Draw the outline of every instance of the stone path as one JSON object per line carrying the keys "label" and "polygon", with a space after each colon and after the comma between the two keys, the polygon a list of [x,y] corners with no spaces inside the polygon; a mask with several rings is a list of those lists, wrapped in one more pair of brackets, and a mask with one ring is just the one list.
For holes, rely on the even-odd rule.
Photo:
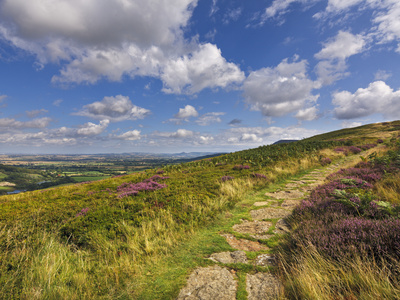
{"label": "stone path", "polygon": [[[274,256],[268,253],[269,248],[261,242],[267,240],[277,234],[285,234],[291,230],[285,220],[296,206],[316,187],[321,184],[328,175],[338,170],[340,166],[337,162],[323,169],[313,171],[297,180],[287,183],[283,189],[270,193],[265,194],[266,200],[253,203],[254,209],[249,212],[253,221],[244,220],[232,227],[234,232],[242,235],[247,235],[252,239],[238,238],[232,234],[222,234],[232,248],[238,251],[215,253],[208,258],[219,265],[197,268],[190,276],[186,286],[180,292],[178,299],[200,299],[204,300],[227,299],[236,299],[238,277],[233,269],[220,265],[238,263],[264,267],[272,266],[276,263]],[[251,272],[246,275],[246,289],[249,300],[278,299],[281,285],[272,272],[265,272]],[[246,252],[264,252],[251,261],[247,257]]]}

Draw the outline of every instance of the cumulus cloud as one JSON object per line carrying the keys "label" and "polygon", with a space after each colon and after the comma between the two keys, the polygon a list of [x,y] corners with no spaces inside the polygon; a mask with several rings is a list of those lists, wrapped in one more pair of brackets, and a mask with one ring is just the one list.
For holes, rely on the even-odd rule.
{"label": "cumulus cloud", "polygon": [[252,110],[261,111],[264,116],[271,117],[276,117],[286,115],[304,109],[308,109],[314,105],[319,96],[311,94],[313,90],[320,87],[319,83],[315,82],[308,78],[307,71],[307,60],[296,61],[291,63],[286,58],[276,68],[264,68],[250,73],[243,86],[244,92],[244,97]]}
{"label": "cumulus cloud", "polygon": [[362,35],[353,35],[351,32],[339,31],[335,38],[331,39],[325,43],[321,51],[314,55],[315,57],[320,60],[315,69],[322,83],[329,84],[347,75],[346,70],[347,69],[346,60],[351,56],[360,53],[365,50],[366,38]]}
{"label": "cumulus cloud", "polygon": [[355,122],[343,121],[341,124],[342,128],[349,128],[358,127],[363,125],[362,122]]}
{"label": "cumulus cloud", "polygon": [[306,121],[310,121],[314,120],[318,118],[318,110],[315,106],[308,108],[299,110],[295,116],[298,120]]}
{"label": "cumulus cloud", "polygon": [[117,138],[124,140],[134,141],[136,140],[140,140],[141,138],[141,131],[137,130],[131,130],[133,131],[129,131],[117,136]]}
{"label": "cumulus cloud", "polygon": [[96,124],[89,122],[81,126],[76,132],[79,135],[87,136],[98,135],[102,133],[108,126],[110,122],[109,120],[103,120],[98,124]]}
{"label": "cumulus cloud", "polygon": [[213,123],[218,123],[222,122],[221,118],[219,117],[225,115],[225,113],[223,112],[209,112],[211,113],[207,113],[199,117],[196,121],[197,124],[201,126],[207,126]]}
{"label": "cumulus cloud", "polygon": [[150,76],[163,80],[163,91],[167,93],[186,94],[194,94],[206,88],[226,88],[243,80],[244,74],[236,64],[228,62],[222,57],[220,49],[211,44],[200,44],[194,39],[190,42],[184,39],[184,29],[188,22],[197,3],[197,0],[173,0],[169,1],[159,0],[149,1],[143,0],[93,1],[73,0],[69,1],[15,0],[3,0],[0,4],[0,16],[4,21],[0,26],[0,36],[11,44],[36,56],[38,64],[56,63],[61,66],[60,74],[53,76],[52,82],[57,84],[84,83],[94,83],[103,78],[113,81],[119,81],[124,76]]}
{"label": "cumulus cloud", "polygon": [[368,88],[360,88],[354,93],[347,91],[343,91],[334,93],[333,96],[332,104],[336,106],[334,110],[335,116],[339,119],[351,119],[368,116],[376,113],[380,113],[388,117],[392,117],[397,118],[400,114],[400,90],[395,91],[383,81],[376,81],[369,84]]}
{"label": "cumulus cloud", "polygon": [[215,45],[208,43],[199,45],[198,49],[189,55],[184,55],[175,59],[167,61],[161,72],[161,78],[164,84],[163,90],[165,93],[186,94],[194,94],[206,88],[225,88],[235,84],[240,84],[244,79],[244,74],[236,64],[228,62],[222,57],[221,52]]}
{"label": "cumulus cloud", "polygon": [[134,120],[143,119],[151,113],[150,110],[136,106],[131,101],[127,96],[118,95],[114,97],[104,97],[102,101],[95,102],[84,106],[79,112],[75,113],[75,115],[90,117],[91,118],[101,120],[107,119],[113,122],[116,122],[128,120]]}
{"label": "cumulus cloud", "polygon": [[187,119],[191,117],[196,117],[198,116],[198,112],[197,111],[194,107],[190,105],[186,105],[184,108],[180,108],[179,111],[174,117],[180,119]]}
{"label": "cumulus cloud", "polygon": [[42,117],[44,118],[39,118],[24,122],[25,121],[19,121],[12,118],[4,118],[0,119],[0,128],[4,128],[8,130],[20,129],[39,128],[46,128],[52,120],[51,118],[47,117]]}
{"label": "cumulus cloud", "polygon": [[194,135],[194,132],[189,130],[183,129],[179,129],[175,132],[155,132],[154,131],[153,136],[157,137],[170,138],[179,139],[183,139],[191,137]]}

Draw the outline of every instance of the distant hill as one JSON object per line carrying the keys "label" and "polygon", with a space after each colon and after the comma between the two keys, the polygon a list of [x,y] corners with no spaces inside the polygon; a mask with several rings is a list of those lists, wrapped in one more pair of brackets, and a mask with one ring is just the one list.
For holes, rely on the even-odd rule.
{"label": "distant hill", "polygon": [[286,143],[290,143],[298,141],[299,140],[278,140],[280,141],[275,141],[277,142],[273,143],[273,145]]}

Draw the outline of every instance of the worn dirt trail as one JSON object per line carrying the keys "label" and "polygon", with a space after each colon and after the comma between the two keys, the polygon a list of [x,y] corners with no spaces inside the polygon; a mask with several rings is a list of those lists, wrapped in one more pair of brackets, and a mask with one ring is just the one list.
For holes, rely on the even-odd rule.
{"label": "worn dirt trail", "polygon": [[[237,263],[248,264],[265,267],[274,265],[275,259],[273,255],[266,253],[260,254],[253,260],[249,260],[245,252],[263,251],[269,248],[258,241],[270,239],[273,235],[287,233],[290,229],[285,221],[292,211],[314,188],[323,183],[328,175],[339,170],[343,164],[349,161],[350,158],[314,171],[294,181],[288,182],[284,188],[265,194],[265,201],[253,203],[254,209],[249,212],[252,221],[243,220],[232,227],[234,232],[250,236],[253,240],[236,238],[233,234],[223,234],[229,244],[238,251],[230,252],[214,253],[208,258],[216,263],[214,266],[198,268],[192,272],[188,279],[187,284],[180,292],[178,299],[200,299],[204,300],[213,299],[236,299],[238,280],[234,270],[224,265]],[[246,275],[246,288],[249,300],[274,299],[279,298],[280,285],[279,280],[269,271]],[[272,235],[270,229],[274,226]]]}

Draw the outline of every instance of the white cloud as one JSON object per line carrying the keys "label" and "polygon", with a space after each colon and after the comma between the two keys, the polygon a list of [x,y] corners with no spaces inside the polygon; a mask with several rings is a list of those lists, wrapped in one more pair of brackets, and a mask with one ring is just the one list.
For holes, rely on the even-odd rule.
{"label": "white cloud", "polygon": [[363,125],[362,122],[354,122],[344,121],[341,123],[343,129],[344,128],[349,128],[358,127]]}
{"label": "white cloud", "polygon": [[34,120],[23,122],[25,121],[19,121],[12,118],[4,118],[0,119],[0,128],[4,128],[8,130],[20,129],[39,128],[43,128],[47,127],[52,120],[51,118],[47,117],[42,117],[44,118],[32,119]]}
{"label": "white cloud", "polygon": [[197,3],[197,0],[153,0],[86,1],[82,0],[60,1],[51,0],[47,1],[37,0],[26,1],[20,0],[3,0],[0,5],[0,15],[5,20],[0,26],[0,36],[15,46],[36,56],[38,64],[43,65],[52,62],[61,66],[59,75],[54,75],[51,82],[62,85],[88,83],[93,84],[103,78],[113,81],[120,81],[123,76],[150,76],[163,80],[163,91],[167,93],[186,94],[195,94],[206,88],[227,88],[234,84],[241,83],[245,76],[236,64],[228,62],[222,57],[220,49],[211,44],[199,44],[195,38],[190,42],[184,39],[184,29],[188,22]]}
{"label": "white cloud", "polygon": [[54,101],[53,104],[54,106],[59,107],[63,101],[62,99],[58,99]]}
{"label": "white cloud", "polygon": [[184,108],[180,108],[179,111],[174,117],[180,119],[187,119],[191,117],[196,117],[198,116],[198,112],[197,111],[194,107],[190,105],[186,105]]}
{"label": "white cloud", "polygon": [[305,121],[310,121],[314,120],[318,118],[318,110],[315,106],[308,108],[299,110],[295,116],[297,119]]}
{"label": "white cloud", "polygon": [[99,124],[95,124],[90,122],[87,123],[82,126],[76,132],[78,135],[87,136],[99,135],[100,134],[107,128],[110,122],[109,120],[101,120]]}
{"label": "white cloud", "polygon": [[186,94],[194,94],[206,88],[226,88],[232,85],[241,83],[244,79],[244,74],[236,64],[227,62],[221,55],[221,51],[213,44],[208,43],[199,45],[198,49],[190,53],[192,55],[186,55],[167,61],[161,72],[161,78],[164,84],[163,90],[165,93]]}
{"label": "white cloud", "polygon": [[123,140],[127,140],[131,141],[140,140],[141,138],[141,131],[137,130],[133,130],[124,133],[116,137]]}
{"label": "white cloud", "polygon": [[154,131],[153,136],[158,137],[166,138],[183,139],[191,137],[194,135],[194,132],[189,130],[183,129],[179,129],[175,132],[155,132]]}
{"label": "white cloud", "polygon": [[79,112],[75,113],[75,115],[90,117],[91,118],[101,120],[107,119],[113,122],[116,122],[128,120],[134,120],[143,119],[148,116],[151,112],[147,109],[139,107],[133,104],[127,96],[118,95],[114,97],[104,97],[102,101],[95,102],[84,106]]}
{"label": "white cloud", "polygon": [[222,122],[221,118],[219,117],[225,115],[225,113],[223,112],[209,112],[211,113],[207,113],[199,117],[196,121],[197,124],[201,126],[207,126],[213,123],[218,123]]}
{"label": "white cloud", "polygon": [[6,96],[8,95],[0,95],[0,102],[1,102],[8,97]]}
{"label": "white cloud", "polygon": [[330,40],[324,44],[324,48],[314,56],[318,59],[323,60],[323,59],[330,60],[336,59],[340,60],[344,60],[351,56],[359,53],[363,51],[366,43],[364,35],[353,35],[352,33],[343,31],[339,31],[336,37]]}
{"label": "white cloud", "polygon": [[318,95],[313,95],[312,90],[321,87],[318,83],[309,79],[306,71],[307,67],[307,61],[303,60],[291,63],[285,58],[276,68],[264,68],[250,73],[243,86],[245,99],[252,110],[261,111],[266,117],[273,117],[282,116],[290,113],[297,112],[302,109],[306,109],[313,106],[318,99]]}
{"label": "white cloud", "polygon": [[336,107],[333,112],[338,119],[351,119],[368,116],[377,113],[381,113],[387,117],[392,117],[397,118],[400,114],[400,90],[395,91],[382,81],[376,81],[369,84],[368,88],[360,88],[353,94],[348,91],[343,91],[334,93],[332,102]]}
{"label": "white cloud", "polygon": [[241,137],[240,136],[240,141],[245,142],[251,142],[262,143],[263,139],[262,138],[258,138],[256,134],[247,133],[243,133]]}
{"label": "white cloud", "polygon": [[329,84],[343,77],[349,74],[345,72],[347,68],[346,61],[350,56],[360,53],[365,50],[366,42],[366,38],[362,35],[354,35],[349,32],[339,31],[336,37],[325,43],[323,49],[314,56],[321,61],[317,65],[315,69],[320,79],[323,84]]}
{"label": "white cloud", "polygon": [[393,74],[384,70],[378,70],[375,74],[374,76],[375,80],[385,80],[391,77],[392,75]]}

